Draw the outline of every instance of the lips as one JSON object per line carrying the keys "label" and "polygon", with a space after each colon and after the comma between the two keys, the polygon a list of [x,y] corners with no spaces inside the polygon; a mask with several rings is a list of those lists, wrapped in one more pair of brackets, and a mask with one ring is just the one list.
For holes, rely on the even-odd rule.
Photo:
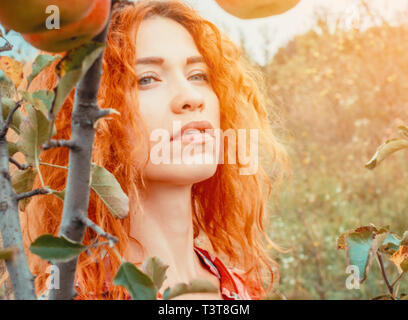
{"label": "lips", "polygon": [[[213,125],[208,121],[202,120],[204,121],[193,121],[189,122],[186,124],[177,132],[170,138],[170,141],[181,139],[182,139],[183,136],[192,135],[198,135],[196,134],[202,135],[209,134],[213,136],[212,130],[208,130],[210,129],[214,129]],[[206,133],[200,133],[197,131],[204,132]]]}

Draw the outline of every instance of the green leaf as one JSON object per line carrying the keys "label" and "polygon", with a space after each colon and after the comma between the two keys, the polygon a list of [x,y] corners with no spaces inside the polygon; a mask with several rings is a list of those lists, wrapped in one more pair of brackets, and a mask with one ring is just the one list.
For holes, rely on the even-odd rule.
{"label": "green leaf", "polygon": [[54,97],[54,93],[53,91],[45,90],[40,90],[33,93],[30,93],[26,91],[20,91],[20,93],[25,101],[31,104],[38,109],[43,112],[44,115],[47,116],[51,107]]}
{"label": "green leaf", "polygon": [[360,280],[361,283],[366,279],[372,262],[375,256],[378,249],[381,245],[386,237],[388,233],[384,228],[378,234],[376,228],[371,226],[363,227],[357,229],[353,232],[349,233],[346,238],[346,254],[350,265],[354,265],[359,268]]}
{"label": "green leaf", "polygon": [[[15,107],[16,103],[13,99],[7,98],[3,98],[1,99],[3,115],[3,119],[6,120],[11,110]],[[10,126],[18,135],[20,131],[19,127],[21,122],[24,117],[20,110],[16,110],[13,116]]]}
{"label": "green leaf", "polygon": [[[11,178],[11,184],[14,190],[17,194],[30,191],[33,189],[34,181],[37,174],[37,170],[32,168],[28,168],[25,170],[19,170],[15,172]],[[31,200],[31,197],[29,198],[21,199],[18,203],[18,209],[23,212]]]}
{"label": "green leaf", "polygon": [[30,247],[30,251],[39,256],[43,259],[54,263],[59,262],[66,262],[71,260],[76,257],[82,252],[87,249],[87,247],[79,243],[74,242],[69,240],[62,236],[60,237],[56,237],[50,234],[46,234],[39,237],[32,243]]}
{"label": "green leaf", "polygon": [[57,55],[54,56],[45,54],[41,54],[36,57],[36,58],[33,64],[32,71],[32,73],[28,76],[27,81],[28,81],[27,88],[30,85],[32,80],[39,75],[39,73],[52,64],[56,60],[61,58],[61,56]]}
{"label": "green leaf", "polygon": [[211,293],[218,293],[218,288],[213,284],[207,280],[201,279],[195,279],[188,284],[184,283],[179,283],[172,287],[166,289],[163,295],[163,299],[168,300],[184,294],[193,293],[204,293],[202,292]]}
{"label": "green leaf", "polygon": [[12,142],[8,141],[7,140],[8,148],[9,155],[10,157],[12,156],[19,151],[17,146],[18,145]]}
{"label": "green leaf", "polygon": [[[24,171],[20,170],[16,171],[11,178],[11,183],[14,191],[18,194],[30,191],[33,189],[34,181],[37,175],[37,170],[32,168],[28,168]],[[20,211],[24,211],[26,207],[31,200],[31,196],[27,198],[21,199],[18,203],[18,207]]]}
{"label": "green leaf", "polygon": [[147,275],[142,272],[131,263],[125,261],[120,267],[114,279],[114,284],[126,288],[134,300],[157,300],[157,290],[153,282]]}
{"label": "green leaf", "polygon": [[90,186],[97,194],[108,208],[113,215],[117,218],[124,218],[128,215],[129,207],[129,200],[127,196],[124,192],[114,176],[109,171],[102,167],[92,164],[91,171],[91,177]]}
{"label": "green leaf", "polygon": [[387,140],[386,142],[379,146],[376,152],[372,158],[368,163],[366,163],[365,167],[369,169],[373,169],[377,166],[386,158],[392,154],[400,150],[408,148],[408,140],[402,139],[390,139],[392,140]]}
{"label": "green leaf", "polygon": [[25,170],[19,170],[15,172],[11,178],[12,187],[17,194],[26,192],[31,191],[33,187],[34,181],[37,175],[37,173],[36,169],[30,168],[29,168]]}
{"label": "green leaf", "polygon": [[41,90],[34,92],[32,95],[33,98],[42,101],[46,108],[47,114],[51,108],[54,97],[54,92],[49,90]]}
{"label": "green leaf", "polygon": [[388,254],[392,254],[399,249],[401,242],[401,241],[395,233],[389,233],[385,239],[381,247],[380,248],[381,252]]}
{"label": "green leaf", "polygon": [[51,190],[51,194],[55,196],[59,199],[63,201],[64,201],[65,197],[65,189],[61,191]]}
{"label": "green leaf", "polygon": [[[26,107],[27,111],[27,116],[21,124],[20,129],[20,137],[17,143],[18,148],[26,157],[26,161],[31,164],[37,163],[41,152],[41,146],[48,138],[50,122],[41,111],[35,109],[30,105]],[[54,135],[56,131],[54,126],[53,135]]]}
{"label": "green leaf", "polygon": [[70,92],[72,91],[76,84],[92,65],[104,50],[105,44],[92,41],[81,46],[71,50],[66,55],[58,64],[56,68],[56,71],[60,79],[59,83],[56,89],[56,94],[55,99],[50,111],[52,117],[56,116]]}
{"label": "green leaf", "polygon": [[151,257],[147,259],[146,259],[143,264],[143,270],[153,281],[153,282],[158,290],[160,289],[164,281],[167,277],[166,276],[166,271],[169,267],[170,266],[164,264],[158,257]]}

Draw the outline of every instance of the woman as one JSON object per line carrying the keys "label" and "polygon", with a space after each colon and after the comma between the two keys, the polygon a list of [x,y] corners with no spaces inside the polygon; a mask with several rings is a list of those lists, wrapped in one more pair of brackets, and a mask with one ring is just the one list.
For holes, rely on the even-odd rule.
{"label": "woman", "polygon": [[[169,267],[163,289],[179,282],[188,282],[196,278],[204,278],[214,283],[219,289],[218,294],[200,293],[181,296],[182,299],[259,299],[269,291],[273,282],[272,261],[264,247],[261,235],[269,240],[264,230],[264,218],[268,196],[281,180],[287,159],[283,148],[273,136],[256,75],[241,59],[239,50],[232,42],[222,36],[215,26],[201,18],[195,11],[177,1],[144,1],[122,4],[114,9],[104,57],[102,81],[98,99],[102,108],[116,108],[121,115],[99,121],[92,160],[113,173],[130,199],[130,209],[128,217],[122,220],[115,219],[97,196],[92,191],[89,208],[89,217],[106,231],[120,238],[116,248],[122,257],[138,266],[148,257],[157,256]],[[112,284],[112,278],[120,266],[119,257],[109,248],[99,248],[80,256],[77,274],[78,299],[125,299],[129,297],[125,289]],[[215,129],[254,130],[259,131],[261,159],[271,161],[265,166],[259,165],[253,174],[242,174],[243,164],[217,161],[217,147],[191,153],[184,152],[189,145],[203,146],[213,142]],[[62,211],[60,200],[50,196],[39,196],[31,201],[25,212],[24,230],[27,246],[39,235],[46,233],[57,234]],[[57,139],[69,138],[73,93],[56,119]],[[66,175],[65,170],[43,165],[41,171],[47,185],[56,190],[64,189]],[[45,289],[47,263],[29,253],[33,273],[38,275],[35,285],[40,293]],[[171,149],[171,163],[158,163],[154,159],[159,143],[152,138],[160,129],[170,134],[160,145]],[[41,162],[64,166],[68,164],[68,150],[59,148],[42,152]],[[54,88],[57,77],[49,67],[32,86],[38,88]],[[98,237],[93,231],[87,230],[83,243],[90,243]],[[173,152],[177,144],[181,145],[183,160]],[[269,285],[267,290],[264,283],[264,268],[269,272]],[[212,161],[202,163],[194,162],[204,154]],[[188,125],[184,135],[175,124]],[[228,153],[228,142],[221,151]],[[207,246],[198,239],[207,239]],[[206,129],[206,133],[196,132]]]}

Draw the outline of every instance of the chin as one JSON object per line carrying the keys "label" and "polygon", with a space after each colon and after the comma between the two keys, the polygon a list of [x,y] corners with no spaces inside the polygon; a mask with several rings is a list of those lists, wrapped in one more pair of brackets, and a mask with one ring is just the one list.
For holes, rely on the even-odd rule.
{"label": "chin", "polygon": [[217,164],[212,163],[210,164],[164,164],[154,165],[150,163],[146,168],[145,172],[145,176],[147,180],[164,182],[176,185],[185,185],[194,184],[208,179],[212,177],[215,173],[217,169]]}

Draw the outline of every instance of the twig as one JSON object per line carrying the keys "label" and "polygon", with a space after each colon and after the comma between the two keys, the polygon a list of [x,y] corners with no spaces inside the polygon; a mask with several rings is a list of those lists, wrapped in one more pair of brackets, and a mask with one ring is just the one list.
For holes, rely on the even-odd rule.
{"label": "twig", "polygon": [[397,278],[391,285],[391,287],[395,288],[394,287],[401,279],[406,273],[407,272],[402,272]]}
{"label": "twig", "polygon": [[32,166],[29,164],[20,164],[18,161],[11,157],[9,157],[9,162],[13,164],[20,170],[25,170],[30,167]]}
{"label": "twig", "polygon": [[381,254],[378,252],[377,251],[377,256],[381,271],[382,275],[387,287],[389,292],[393,298],[393,286],[390,285],[388,278],[386,274],[382,258]]}
{"label": "twig", "polygon": [[1,138],[5,137],[7,133],[12,120],[14,114],[21,105],[22,104],[22,100],[19,100],[15,105],[11,111],[9,113],[4,123],[3,122],[3,126],[0,131],[0,138]]}
{"label": "twig", "polygon": [[34,196],[39,195],[49,194],[50,192],[50,190],[38,188],[30,191],[19,194],[16,195],[16,197],[17,201]]}
{"label": "twig", "polygon": [[0,259],[4,260],[8,260],[12,261],[15,255],[18,251],[18,248],[14,247],[12,248],[0,248]]}
{"label": "twig", "polygon": [[77,150],[79,149],[79,147],[76,143],[71,140],[65,140],[63,139],[59,140],[55,140],[51,139],[43,144],[42,147],[45,151],[46,150],[53,148],[62,147],[66,147],[70,149]]}
{"label": "twig", "polygon": [[91,229],[101,236],[106,238],[107,239],[111,242],[112,240],[115,244],[116,243],[118,242],[118,238],[110,234],[105,231],[95,223],[84,215],[80,215],[78,218],[81,222],[89,228]]}
{"label": "twig", "polygon": [[56,168],[63,169],[67,170],[68,168],[69,167],[57,165],[48,163],[40,162],[39,164],[44,166],[48,166]]}
{"label": "twig", "polygon": [[99,242],[98,242],[91,244],[87,247],[89,251],[90,248],[97,248],[105,245],[109,245],[109,247],[112,243],[112,241],[108,240],[109,241]]}
{"label": "twig", "polygon": [[[95,135],[94,123],[92,119],[97,120],[93,115],[98,114],[99,108],[96,104],[100,85],[102,72],[103,51],[76,86],[74,104],[71,125],[71,137],[78,144],[78,148],[69,150],[69,165],[66,186],[66,191],[61,223],[59,231],[59,236],[64,236],[73,241],[82,242],[86,229],[86,224],[78,224],[78,220],[82,216],[86,216],[88,211],[90,194],[90,184],[92,152]],[[64,276],[60,281],[60,285],[59,289],[50,289],[50,300],[60,300],[73,299],[77,293],[74,287],[76,266],[77,268],[78,258],[68,262],[58,263],[57,267]],[[105,43],[107,36],[110,23],[110,18],[104,30],[92,40],[99,42]]]}
{"label": "twig", "polygon": [[9,51],[13,49],[13,45],[9,42],[6,43],[6,44],[0,47],[0,52],[2,52]]}
{"label": "twig", "polygon": [[372,9],[365,0],[361,0],[361,4],[362,4],[367,13],[370,17],[373,23],[377,22],[375,20],[376,16],[380,19],[382,23],[388,27],[389,25],[385,18],[381,15],[377,13],[375,16]]}
{"label": "twig", "polygon": [[9,51],[13,49],[13,45],[3,36],[0,37],[3,38],[6,42],[6,44],[0,47],[0,52],[2,52]]}
{"label": "twig", "polygon": [[[18,203],[14,192],[11,185],[9,167],[9,157],[8,146],[4,133],[0,137],[0,228],[2,240],[2,245],[9,248],[14,247],[18,249],[12,260],[7,260],[6,265],[12,286],[15,300],[35,300],[36,296],[34,286],[34,279],[28,267],[27,259],[25,255],[21,229],[18,211]],[[4,125],[1,131],[5,132],[7,121],[3,123],[3,117],[1,101],[1,91],[0,93],[0,124]],[[8,119],[11,119],[10,114]]]}

